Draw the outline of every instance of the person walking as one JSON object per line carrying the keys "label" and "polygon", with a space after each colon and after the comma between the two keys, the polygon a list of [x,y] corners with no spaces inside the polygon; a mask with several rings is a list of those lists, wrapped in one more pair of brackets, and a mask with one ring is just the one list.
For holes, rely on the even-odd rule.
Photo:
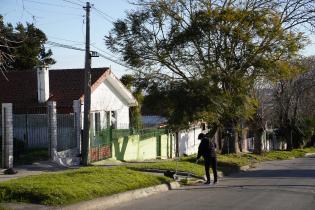
{"label": "person walking", "polygon": [[206,184],[210,184],[210,165],[212,169],[214,176],[214,180],[213,184],[216,184],[217,182],[217,164],[216,151],[215,153],[216,148],[216,144],[208,139],[204,133],[200,133],[198,136],[198,139],[201,140],[200,144],[198,148],[198,153],[196,163],[198,163],[199,158],[202,156],[204,160],[205,171],[207,180],[205,183]]}

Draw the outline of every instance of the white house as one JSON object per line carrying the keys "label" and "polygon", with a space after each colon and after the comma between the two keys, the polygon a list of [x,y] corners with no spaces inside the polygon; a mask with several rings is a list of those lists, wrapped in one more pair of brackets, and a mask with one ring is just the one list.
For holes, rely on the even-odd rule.
{"label": "white house", "polygon": [[[92,119],[93,119],[92,123],[94,126],[95,130],[111,126],[118,129],[124,129],[129,128],[130,117],[129,114],[129,108],[137,105],[137,102],[130,91],[117,79],[115,75],[108,69],[94,82],[92,86],[91,99],[91,112],[93,115]],[[84,94],[80,98],[82,106],[80,107],[83,114]]]}
{"label": "white house", "polygon": [[[12,71],[5,73],[8,80],[4,77],[0,77],[0,103],[12,103],[14,112],[16,119],[13,124],[21,127],[17,119],[21,118],[21,125],[25,122],[31,124],[33,119],[31,115],[46,113],[46,101],[56,101],[57,107],[57,114],[66,114],[73,113],[74,100],[79,101],[81,105],[81,111],[83,112],[84,98],[84,69],[62,69],[50,70],[46,68],[27,71]],[[112,126],[115,128],[129,128],[129,108],[137,105],[137,102],[131,93],[116,77],[109,68],[93,68],[91,71],[91,101],[92,125],[96,130]],[[45,128],[39,129],[46,121],[43,117],[42,123],[37,123],[35,127],[37,131],[30,132],[29,128],[14,129],[15,137],[19,139],[26,139],[32,143],[31,139],[42,142],[38,144],[45,145],[47,141],[47,134],[42,132]],[[28,114],[29,118],[25,120],[24,114]],[[40,136],[35,133],[40,131]],[[83,126],[83,114],[81,119]]]}

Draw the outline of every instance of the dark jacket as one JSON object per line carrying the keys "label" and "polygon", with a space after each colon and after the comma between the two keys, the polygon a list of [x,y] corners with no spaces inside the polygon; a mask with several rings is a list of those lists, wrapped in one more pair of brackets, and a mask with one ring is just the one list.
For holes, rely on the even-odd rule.
{"label": "dark jacket", "polygon": [[216,157],[215,148],[216,150],[216,144],[208,139],[209,138],[204,137],[201,141],[200,146],[199,144],[197,159],[199,159],[202,155],[205,160],[207,159],[207,160],[212,157]]}

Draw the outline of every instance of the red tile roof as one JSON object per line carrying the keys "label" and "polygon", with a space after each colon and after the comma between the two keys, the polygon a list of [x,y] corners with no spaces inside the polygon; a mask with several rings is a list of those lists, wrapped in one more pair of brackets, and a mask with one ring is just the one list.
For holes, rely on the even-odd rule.
{"label": "red tile roof", "polygon": [[[13,107],[17,110],[33,109],[44,105],[46,104],[39,104],[37,98],[37,75],[36,71],[12,71],[5,74],[9,81],[8,81],[0,74],[0,103],[13,103]],[[62,69],[58,70],[49,70],[50,92],[49,100],[57,101],[57,107],[72,107],[73,101],[81,98],[84,93],[84,69]],[[104,80],[110,71],[108,68],[94,68],[91,70],[92,82],[92,91]]]}

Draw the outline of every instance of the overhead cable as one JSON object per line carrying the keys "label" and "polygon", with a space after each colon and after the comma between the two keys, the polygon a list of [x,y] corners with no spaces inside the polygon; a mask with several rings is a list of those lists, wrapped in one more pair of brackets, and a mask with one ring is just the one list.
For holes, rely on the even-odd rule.
{"label": "overhead cable", "polygon": [[[59,43],[51,41],[47,41],[46,44],[57,47],[65,48],[79,51],[85,51],[85,49],[76,47],[69,45]],[[129,69],[137,71],[136,70],[135,68],[134,70],[134,68],[127,65],[122,62],[116,60],[102,54],[98,52],[97,53],[100,57],[105,58],[105,59],[115,63],[119,65]]]}

